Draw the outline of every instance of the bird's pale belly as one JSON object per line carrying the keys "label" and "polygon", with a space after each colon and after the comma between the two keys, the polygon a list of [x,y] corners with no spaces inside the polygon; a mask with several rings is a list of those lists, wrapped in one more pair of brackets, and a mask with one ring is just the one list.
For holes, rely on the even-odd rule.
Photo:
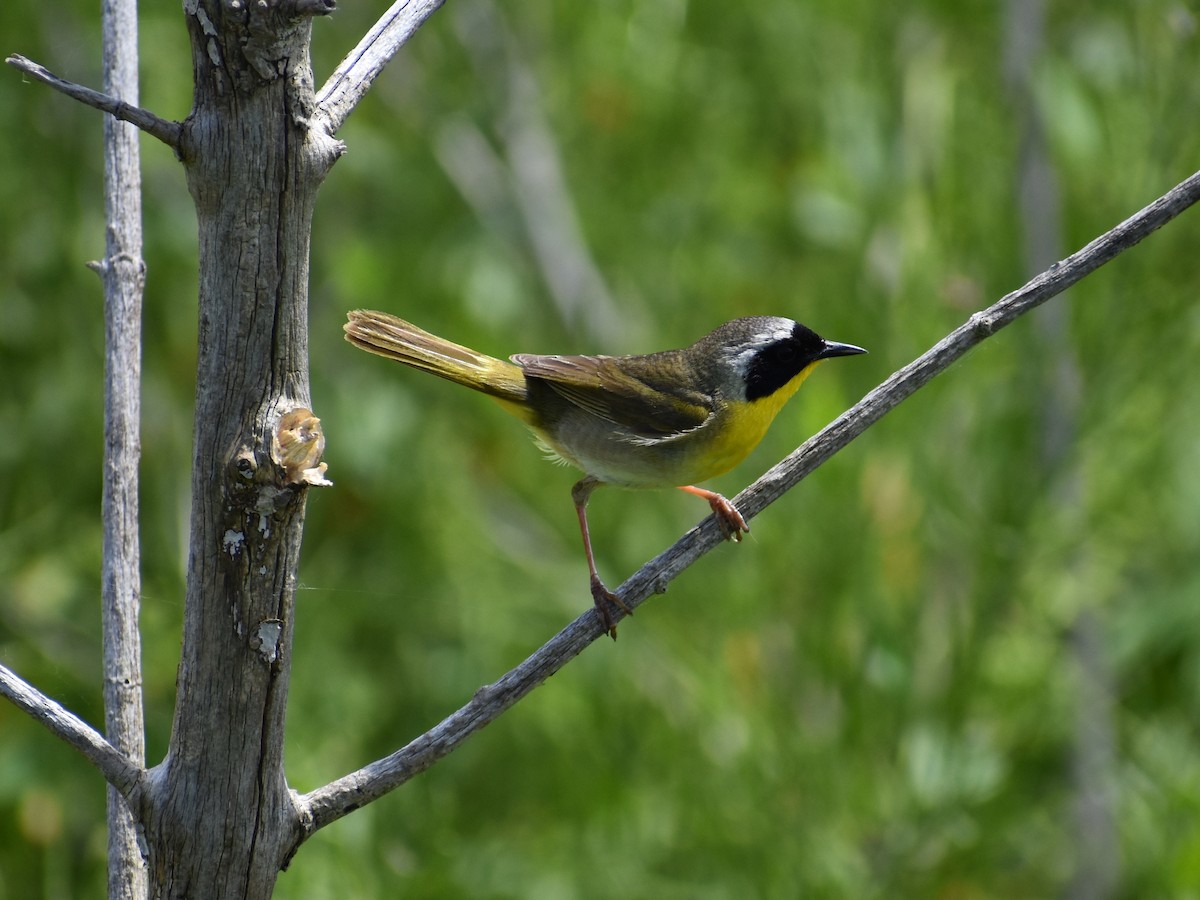
{"label": "bird's pale belly", "polygon": [[736,466],[759,444],[778,411],[799,386],[799,378],[774,394],[753,402],[727,406],[698,428],[665,438],[648,439],[622,434],[602,420],[577,421],[553,437],[545,433],[538,433],[538,442],[558,458],[607,484],[633,488],[658,488],[688,485],[720,475]]}

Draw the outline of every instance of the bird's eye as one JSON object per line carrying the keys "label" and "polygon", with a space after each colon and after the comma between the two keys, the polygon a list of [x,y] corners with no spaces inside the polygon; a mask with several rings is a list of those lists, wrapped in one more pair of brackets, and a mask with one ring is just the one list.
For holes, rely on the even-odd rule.
{"label": "bird's eye", "polygon": [[805,360],[803,348],[794,340],[778,340],[759,351],[752,359],[746,373],[746,400],[753,400],[770,395],[793,379],[802,368]]}
{"label": "bird's eye", "polygon": [[777,346],[775,353],[777,359],[782,362],[789,362],[795,359],[798,352],[794,343],[788,342]]}

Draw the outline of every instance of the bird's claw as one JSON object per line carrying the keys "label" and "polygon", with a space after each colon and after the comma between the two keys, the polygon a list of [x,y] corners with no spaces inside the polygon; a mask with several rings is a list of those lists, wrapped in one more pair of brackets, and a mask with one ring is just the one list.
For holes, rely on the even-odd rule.
{"label": "bird's claw", "polygon": [[623,602],[619,596],[607,588],[596,574],[591,577],[591,592],[597,612],[609,636],[615,641],[617,637],[617,628],[609,604],[614,605],[622,610],[626,615],[633,616],[633,610]]}
{"label": "bird's claw", "polygon": [[717,523],[725,539],[730,540],[741,541],[742,533],[748,533],[750,529],[744,518],[733,503],[720,494],[713,494],[708,500]]}

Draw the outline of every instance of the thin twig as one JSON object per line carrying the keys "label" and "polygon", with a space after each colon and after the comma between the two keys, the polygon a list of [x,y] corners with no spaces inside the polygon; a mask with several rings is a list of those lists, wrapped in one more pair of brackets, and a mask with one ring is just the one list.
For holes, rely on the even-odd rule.
{"label": "thin twig", "polygon": [[135,809],[145,772],[114,747],[95,729],[53,700],[38,691],[6,667],[0,664],[0,693],[54,734],[81,752]]}
{"label": "thin twig", "polygon": [[339,65],[317,94],[318,118],[323,120],[326,131],[331,136],[336,134],[382,70],[424,21],[441,7],[446,0],[397,0]]}
{"label": "thin twig", "polygon": [[39,81],[78,101],[128,122],[166,144],[179,154],[182,124],[163,119],[148,111],[87,87],[59,78],[44,67],[19,54],[15,54],[6,58],[6,63]]}
{"label": "thin twig", "polygon": [[[747,519],[757,514],[887,413],[980,342],[1068,287],[1138,242],[1200,200],[1199,171],[1147,207],[983,311],[977,313],[916,360],[902,368],[741,493],[734,501]],[[424,771],[537,687],[607,630],[591,608],[498,681],[479,690],[467,704],[403,748],[298,799],[305,830],[302,840],[323,826],[380,797]],[[723,540],[722,533],[710,516],[630,577],[618,591],[626,605],[634,609]]]}

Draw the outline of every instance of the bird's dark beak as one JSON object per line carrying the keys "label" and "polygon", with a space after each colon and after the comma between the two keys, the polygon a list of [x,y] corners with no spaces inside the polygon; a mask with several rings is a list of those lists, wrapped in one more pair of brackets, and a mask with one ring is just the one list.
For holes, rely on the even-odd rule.
{"label": "bird's dark beak", "polygon": [[863,354],[869,352],[863,348],[854,345],[832,341],[824,341],[824,347],[820,352],[817,359],[826,359],[836,357]]}

